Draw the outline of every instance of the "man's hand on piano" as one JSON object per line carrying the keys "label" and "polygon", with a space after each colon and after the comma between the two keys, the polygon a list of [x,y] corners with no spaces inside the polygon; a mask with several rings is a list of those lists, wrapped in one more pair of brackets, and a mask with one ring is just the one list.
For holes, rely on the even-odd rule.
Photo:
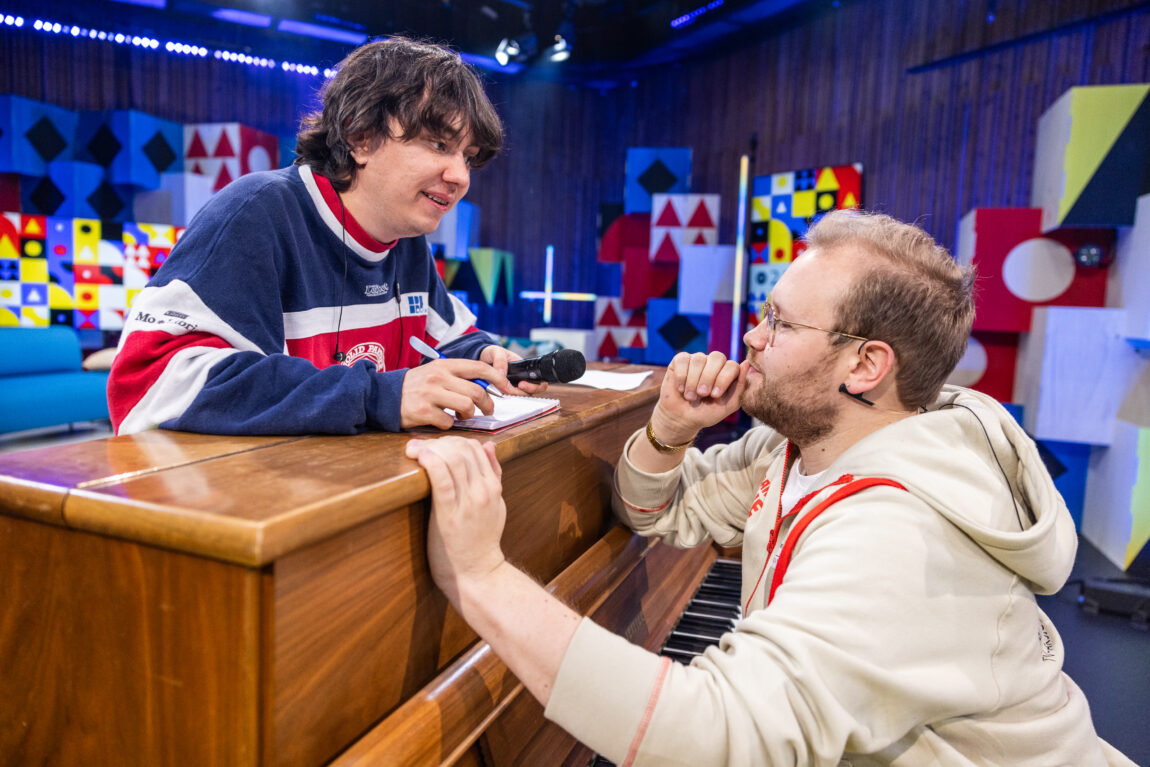
{"label": "man's hand on piano", "polygon": [[506,519],[506,509],[501,493],[501,469],[495,457],[494,443],[481,444],[473,439],[445,437],[432,440],[410,440],[405,448],[407,456],[416,460],[429,474],[432,498],[428,537],[428,558],[432,576],[458,613],[479,634],[544,707],[548,701],[564,655],[582,618],[544,589],[530,577],[506,561],[499,545]]}
{"label": "man's hand on piano", "polygon": [[432,440],[413,439],[407,443],[405,450],[408,457],[417,461],[427,472],[431,486],[432,510],[428,535],[428,560],[435,583],[454,601],[458,578],[483,577],[497,569],[504,560],[500,542],[506,518],[506,507],[502,496],[501,467],[495,457],[495,444],[459,437],[444,437]]}

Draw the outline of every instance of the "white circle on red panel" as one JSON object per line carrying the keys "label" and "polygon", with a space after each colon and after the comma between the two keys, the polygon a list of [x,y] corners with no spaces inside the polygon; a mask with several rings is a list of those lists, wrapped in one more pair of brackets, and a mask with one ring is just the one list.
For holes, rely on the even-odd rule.
{"label": "white circle on red panel", "polygon": [[945,382],[949,384],[966,387],[970,387],[977,383],[986,372],[988,361],[986,350],[983,344],[972,336],[968,342],[967,349],[954,370]]}
{"label": "white circle on red panel", "polygon": [[1025,301],[1037,303],[1049,301],[1056,298],[1068,289],[1075,276],[1075,263],[1071,251],[1065,246],[1053,240],[1040,237],[1030,239],[1018,244],[1007,254],[1002,267],[1003,280],[1008,290],[1017,297]]}
{"label": "white circle on red panel", "polygon": [[247,156],[249,171],[253,172],[269,170],[273,167],[270,156],[266,148],[259,146],[255,146],[250,149]]}

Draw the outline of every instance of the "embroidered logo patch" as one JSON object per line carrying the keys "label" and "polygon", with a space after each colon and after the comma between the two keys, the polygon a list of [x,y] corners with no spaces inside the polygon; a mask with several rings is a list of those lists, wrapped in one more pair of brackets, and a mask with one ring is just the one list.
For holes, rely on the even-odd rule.
{"label": "embroidered logo patch", "polygon": [[375,342],[365,342],[357,345],[350,349],[346,353],[346,358],[341,364],[349,367],[359,360],[365,359],[374,363],[378,372],[385,371],[385,350],[382,344]]}
{"label": "embroidered logo patch", "polygon": [[408,312],[413,315],[422,313],[424,306],[423,295],[407,295],[408,308]]}
{"label": "embroidered logo patch", "polygon": [[365,295],[368,297],[377,297],[387,295],[389,290],[389,286],[385,284],[370,285],[370,284],[365,287]]}

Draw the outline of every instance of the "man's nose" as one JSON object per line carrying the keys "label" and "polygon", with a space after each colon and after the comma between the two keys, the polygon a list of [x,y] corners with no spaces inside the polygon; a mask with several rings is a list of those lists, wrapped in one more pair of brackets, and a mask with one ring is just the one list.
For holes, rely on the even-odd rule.
{"label": "man's nose", "polygon": [[767,345],[766,341],[768,335],[766,322],[762,321],[753,328],[745,333],[743,337],[743,342],[748,346],[760,350],[764,349]]}
{"label": "man's nose", "polygon": [[452,183],[461,185],[469,182],[470,169],[467,158],[461,154],[452,154],[444,172],[444,179]]}

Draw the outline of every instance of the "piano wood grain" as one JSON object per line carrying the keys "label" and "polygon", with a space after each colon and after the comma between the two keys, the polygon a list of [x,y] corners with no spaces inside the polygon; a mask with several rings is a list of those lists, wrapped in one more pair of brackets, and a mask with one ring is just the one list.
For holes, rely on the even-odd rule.
{"label": "piano wood grain", "polygon": [[[580,748],[565,734],[542,723],[537,706],[454,613],[430,581],[424,556],[428,485],[423,471],[402,455],[408,435],[367,434],[354,437],[242,438],[152,432],[0,457],[0,690],[0,765],[79,763],[90,765],[307,765],[327,763],[430,692],[437,677],[450,684],[438,694],[461,701],[447,715],[413,719],[417,736],[442,739],[430,746],[440,761],[492,765],[540,755],[577,754]],[[662,377],[657,371],[638,391],[619,393],[556,386],[564,407],[557,413],[497,435],[473,436],[495,442],[504,465],[508,518],[504,544],[509,556],[542,582],[572,580],[568,599],[624,632],[639,624],[650,637],[663,619],[627,612],[666,607],[668,599],[616,594],[665,582],[662,575],[648,575],[653,549],[605,596],[592,584],[612,567],[572,568],[616,547],[608,502],[612,471],[627,435],[644,424]],[[479,684],[469,693],[448,688],[472,677]],[[449,673],[470,658],[474,673]],[[517,723],[536,722],[525,736]]]}

